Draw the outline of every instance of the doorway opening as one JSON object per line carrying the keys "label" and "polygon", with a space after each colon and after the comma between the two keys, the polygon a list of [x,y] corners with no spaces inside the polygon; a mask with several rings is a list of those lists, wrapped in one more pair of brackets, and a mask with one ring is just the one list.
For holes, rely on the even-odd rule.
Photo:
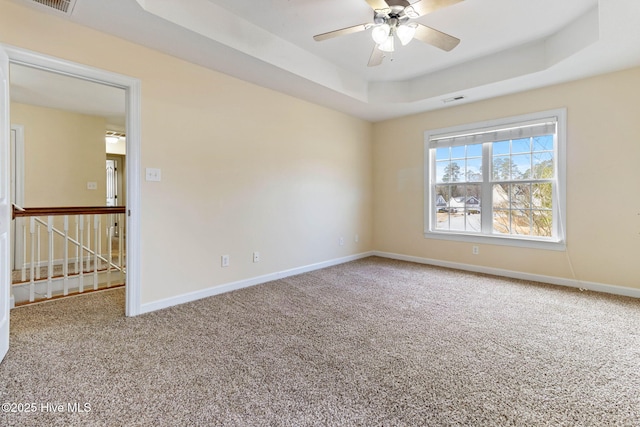
{"label": "doorway opening", "polygon": [[[126,244],[127,266],[122,271],[126,278],[126,316],[134,316],[140,313],[139,266],[139,184],[140,82],[136,79],[44,56],[20,49],[4,47],[9,57],[10,79],[11,122],[21,126],[24,133],[25,161],[29,166],[23,181],[24,198],[20,201],[17,194],[12,194],[12,202],[21,207],[48,206],[58,209],[64,206],[107,206],[107,178],[104,167],[107,159],[121,164],[120,177],[114,176],[115,186],[120,185],[117,196],[122,200],[113,206],[121,206],[123,214],[116,219],[112,215],[98,228],[107,230],[110,241],[123,235],[126,228],[128,238],[120,244]],[[99,270],[95,265],[115,265],[107,250],[104,255],[100,250],[105,243],[100,230],[90,247],[77,237],[64,237],[78,247],[74,261],[81,264],[93,256],[94,270]],[[81,163],[90,163],[87,158],[98,159],[96,142],[101,141],[102,157],[96,170],[87,164],[64,168],[67,175],[58,181],[72,185],[53,191],[42,190],[49,185],[54,185],[52,177],[57,176],[54,167],[74,156]],[[107,156],[105,149],[105,131],[115,128],[126,134],[127,160],[123,155]],[[24,217],[22,226],[17,222],[10,238],[13,253],[10,265],[25,265],[24,252],[30,243],[22,238],[22,248],[18,242],[27,228]],[[109,96],[120,97],[118,110],[106,111],[96,108],[95,103],[103,106],[109,104]],[[73,154],[64,154],[62,148],[68,145],[70,140],[83,141],[87,144],[76,143]],[[63,270],[75,256],[68,256],[65,249],[57,253],[65,252]],[[60,255],[49,257],[49,265],[59,261]],[[49,223],[49,234],[55,233],[56,226]],[[104,97],[90,98],[94,90]],[[58,229],[57,234],[66,233],[66,225]],[[102,127],[97,138],[93,136],[99,127],[101,122]],[[37,150],[34,141],[44,141]],[[32,258],[30,268],[39,264]],[[54,153],[58,156],[56,161],[48,153]],[[56,88],[64,91],[56,96]],[[55,253],[55,244],[49,243]],[[35,98],[28,99],[27,92]],[[33,120],[40,115],[41,120]],[[64,80],[65,86],[59,85]]]}
{"label": "doorway opening", "polygon": [[[115,150],[107,144],[106,169],[106,206],[111,207],[122,206],[126,206],[126,195],[124,191],[126,187],[125,179],[126,175],[123,173],[126,169],[126,154],[114,154],[124,152],[124,150]],[[108,226],[113,230],[113,237],[110,248],[113,256],[118,256],[122,254],[126,259],[126,222],[117,216],[113,215],[109,217],[109,222]],[[119,139],[126,138],[123,134]]]}

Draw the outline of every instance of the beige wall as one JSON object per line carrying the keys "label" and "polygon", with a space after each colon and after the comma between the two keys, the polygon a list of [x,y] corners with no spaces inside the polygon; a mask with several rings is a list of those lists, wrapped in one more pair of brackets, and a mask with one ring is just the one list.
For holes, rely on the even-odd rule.
{"label": "beige wall", "polygon": [[[104,144],[105,122],[104,118],[37,106],[12,102],[10,106],[11,123],[23,126],[24,134],[24,207],[104,206],[106,199],[105,149]],[[61,260],[63,256],[63,239],[56,237],[54,241],[54,259]],[[48,260],[48,244],[42,244],[40,252],[40,260]],[[59,231],[64,229],[63,217],[54,217],[54,225]],[[41,242],[47,242],[47,228],[43,226],[40,230]],[[101,226],[103,251],[107,249],[107,241],[104,230]],[[30,238],[27,237],[25,244],[27,259],[30,253]],[[95,182],[97,187],[94,191],[87,188],[87,182]],[[71,234],[73,235],[74,223],[71,219]],[[74,257],[75,252],[72,248],[70,257]],[[30,258],[23,261],[30,264]],[[29,224],[23,220],[22,224]]]}
{"label": "beige wall", "polygon": [[[640,67],[630,70],[551,87],[374,124],[374,246],[377,250],[432,259],[626,287],[640,289],[640,199],[636,194],[640,178],[640,127],[638,123],[640,115]],[[552,109],[567,107],[567,251],[549,251],[480,244],[480,255],[472,255],[471,244],[423,238],[423,175],[424,131],[428,130]]]}
{"label": "beige wall", "polygon": [[[138,78],[142,81],[142,126],[141,167],[162,168],[162,182],[141,182],[142,298],[143,304],[248,278],[373,250],[378,250],[441,260],[638,288],[638,249],[640,241],[640,207],[634,193],[639,177],[638,87],[640,68],[605,76],[375,124],[283,95],[15,4],[0,0],[0,42]],[[423,134],[425,130],[550,109],[568,107],[568,251],[562,252],[482,245],[480,255],[471,256],[471,245],[423,238]],[[231,267],[220,268],[221,254],[231,255]],[[251,258],[252,251],[261,251],[262,261],[254,265]],[[345,236],[345,246],[338,246],[338,237]]]}
{"label": "beige wall", "polygon": [[[105,202],[105,158],[104,135],[106,122],[103,118],[36,106],[22,104],[13,102],[10,107],[11,123],[24,126],[25,180],[25,207],[86,206],[103,206]],[[94,182],[98,185],[96,190],[87,189],[87,182]]]}
{"label": "beige wall", "polygon": [[[233,78],[4,0],[0,0],[0,42],[139,78],[142,84],[141,167],[162,168],[162,182],[141,182],[142,303],[147,303],[218,285],[372,250],[372,176],[371,123],[243,82]],[[223,269],[220,265],[221,254],[230,254],[231,266]],[[252,251],[261,251],[261,263],[252,263]],[[345,246],[338,245],[339,236],[345,236]],[[354,242],[355,233],[360,235],[360,242]]]}

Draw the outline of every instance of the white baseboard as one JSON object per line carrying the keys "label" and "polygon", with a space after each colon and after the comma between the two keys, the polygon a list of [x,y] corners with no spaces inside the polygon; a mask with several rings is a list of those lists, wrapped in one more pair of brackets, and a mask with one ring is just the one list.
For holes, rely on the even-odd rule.
{"label": "white baseboard", "polygon": [[143,304],[141,306],[139,314],[147,313],[185,303],[256,285],[320,269],[345,263],[375,255],[372,251],[344,257],[322,262],[264,275],[238,281],[224,284],[201,290],[188,293],[165,299]]}
{"label": "white baseboard", "polygon": [[445,261],[392,253],[376,251],[372,251],[372,255],[381,257],[430,265],[474,272],[524,280],[533,281],[594,291],[637,298],[640,298],[640,289],[631,288],[613,285],[550,276],[540,275],[509,270]]}
{"label": "white baseboard", "polygon": [[142,304],[139,314],[147,313],[181,304],[272,281],[349,262],[367,257],[374,256],[462,270],[512,278],[583,289],[630,297],[640,298],[640,289],[630,288],[606,284],[555,277],[460,263],[444,261],[413,256],[377,251],[371,251],[282,271],[224,284],[148,303]]}
{"label": "white baseboard", "polygon": [[[91,291],[96,290],[94,284],[97,278],[98,289],[110,289],[110,287],[106,287],[108,274],[107,271],[89,272],[81,276],[74,274],[67,277],[57,276],[52,278],[50,284],[47,276],[33,282],[33,294],[43,296],[48,294],[50,289],[52,295],[56,296],[64,294],[65,285],[69,293],[79,292],[82,283],[82,291]],[[12,289],[11,300],[12,308],[14,308],[16,303],[20,305],[29,301],[32,287],[32,282],[24,282],[19,284],[13,284],[11,288]],[[117,272],[112,271],[110,277],[114,286],[120,282],[123,277]]]}

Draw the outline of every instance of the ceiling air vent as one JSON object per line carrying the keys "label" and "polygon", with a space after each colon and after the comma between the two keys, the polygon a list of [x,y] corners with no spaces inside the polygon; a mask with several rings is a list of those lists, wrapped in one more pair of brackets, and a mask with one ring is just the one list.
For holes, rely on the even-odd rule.
{"label": "ceiling air vent", "polygon": [[76,0],[32,0],[32,3],[35,3],[47,8],[49,10],[54,10],[60,13],[67,15],[71,15],[75,6]]}
{"label": "ceiling air vent", "polygon": [[461,96],[457,96],[445,99],[442,99],[442,102],[446,104],[446,103],[457,102],[462,100],[465,99],[465,96],[459,95]]}

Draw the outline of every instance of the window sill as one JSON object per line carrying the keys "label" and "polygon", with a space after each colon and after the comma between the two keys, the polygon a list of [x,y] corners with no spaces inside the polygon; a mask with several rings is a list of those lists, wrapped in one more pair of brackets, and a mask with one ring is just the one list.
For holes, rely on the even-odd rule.
{"label": "window sill", "polygon": [[566,251],[566,242],[563,240],[539,239],[526,239],[508,236],[494,236],[458,233],[426,231],[423,236],[428,239],[433,239],[453,241],[472,243],[496,245],[527,248],[532,249],[538,249],[558,251]]}

